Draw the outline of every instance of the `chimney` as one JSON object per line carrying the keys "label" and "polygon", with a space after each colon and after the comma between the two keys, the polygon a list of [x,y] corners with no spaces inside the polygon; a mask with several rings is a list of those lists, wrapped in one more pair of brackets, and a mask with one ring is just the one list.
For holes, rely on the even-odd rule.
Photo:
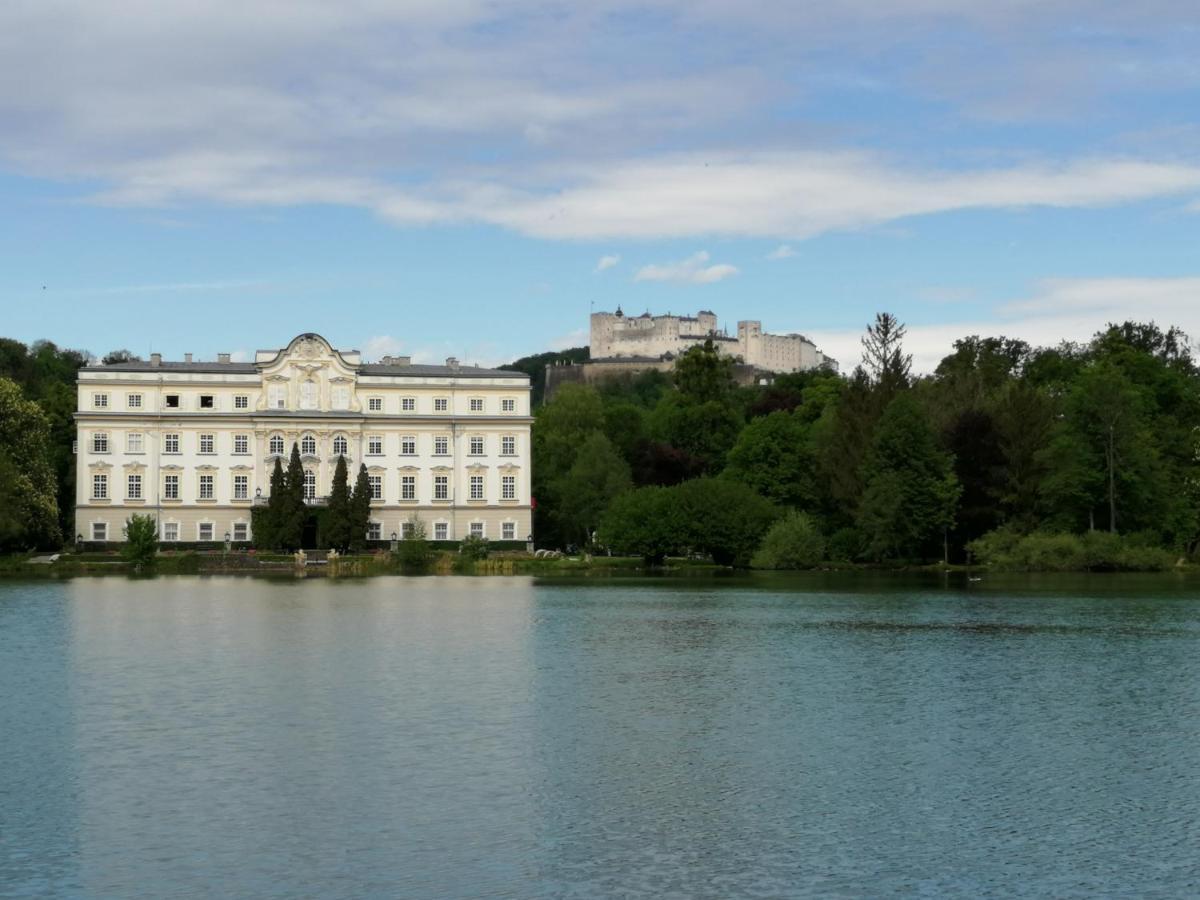
{"label": "chimney", "polygon": [[189,352],[184,354],[184,363],[193,363],[193,354]]}
{"label": "chimney", "polygon": [[402,367],[411,365],[411,356],[392,356],[388,355],[381,358],[382,365]]}
{"label": "chimney", "polygon": [[150,356],[150,362],[151,366],[156,367],[161,366],[162,358],[161,353],[152,353]]}
{"label": "chimney", "polygon": [[231,362],[231,353],[218,353],[218,362],[223,364],[227,364]]}
{"label": "chimney", "polygon": [[459,360],[455,357],[448,357],[446,360],[446,366],[453,370],[457,371],[459,367]]}

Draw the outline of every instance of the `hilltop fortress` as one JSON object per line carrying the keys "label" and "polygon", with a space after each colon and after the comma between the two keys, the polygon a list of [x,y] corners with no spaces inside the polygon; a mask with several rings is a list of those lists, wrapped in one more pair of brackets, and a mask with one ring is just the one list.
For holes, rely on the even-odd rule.
{"label": "hilltop fortress", "polygon": [[720,329],[716,315],[710,311],[701,311],[695,316],[652,316],[648,313],[635,317],[626,317],[619,307],[615,313],[602,312],[592,313],[590,321],[590,355],[592,361],[619,360],[654,362],[673,359],[691,347],[711,340],[722,354],[738,358],[745,365],[761,371],[776,373],[798,372],[828,366],[837,369],[837,362],[823,354],[810,339],[800,334],[775,335],[764,332],[760,321],[738,321],[736,338]]}

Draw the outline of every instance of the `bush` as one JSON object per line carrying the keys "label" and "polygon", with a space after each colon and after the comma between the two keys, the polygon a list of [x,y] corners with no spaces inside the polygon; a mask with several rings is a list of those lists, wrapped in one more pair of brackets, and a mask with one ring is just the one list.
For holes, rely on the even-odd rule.
{"label": "bush", "polygon": [[131,564],[136,572],[153,569],[158,549],[157,524],[154,516],[133,514],[127,522],[125,528],[125,541],[121,549],[122,557]]}
{"label": "bush", "polygon": [[471,535],[462,540],[459,550],[459,554],[463,559],[474,562],[484,560],[488,558],[490,552],[488,539]]}
{"label": "bush", "polygon": [[399,542],[396,557],[400,570],[405,574],[424,574],[430,570],[433,560],[433,553],[428,541],[426,529],[423,523],[415,517],[409,521],[408,535]]}
{"label": "bush", "polygon": [[1033,571],[1160,571],[1171,568],[1174,562],[1174,554],[1163,548],[1147,544],[1145,535],[1124,536],[1105,532],[1093,531],[1080,535],[1036,531],[1026,536],[1001,528],[973,541],[968,547],[981,563],[997,569]]}
{"label": "bush", "polygon": [[858,559],[862,554],[864,546],[864,540],[860,531],[853,527],[844,527],[834,532],[829,539],[827,549],[828,557],[833,560],[848,562],[852,562]]}
{"label": "bush", "polygon": [[803,513],[793,511],[773,525],[765,536],[759,549],[752,559],[751,567],[763,569],[806,569],[816,567],[825,557],[825,539],[810,517]]}

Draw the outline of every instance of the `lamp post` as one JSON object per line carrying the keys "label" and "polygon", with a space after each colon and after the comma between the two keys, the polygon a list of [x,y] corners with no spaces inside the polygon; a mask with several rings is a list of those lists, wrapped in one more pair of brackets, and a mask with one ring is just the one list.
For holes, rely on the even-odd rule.
{"label": "lamp post", "polygon": [[532,532],[528,534],[526,542],[526,548],[528,553],[534,553],[534,537]]}
{"label": "lamp post", "polygon": [[224,547],[225,553],[229,553],[231,549],[231,534],[227,531],[224,535]]}
{"label": "lamp post", "polygon": [[76,544],[76,552],[80,552],[82,549],[83,540],[84,540],[82,533],[77,533]]}
{"label": "lamp post", "polygon": [[391,534],[390,548],[391,552],[396,552],[398,548],[398,537],[397,532],[393,531]]}

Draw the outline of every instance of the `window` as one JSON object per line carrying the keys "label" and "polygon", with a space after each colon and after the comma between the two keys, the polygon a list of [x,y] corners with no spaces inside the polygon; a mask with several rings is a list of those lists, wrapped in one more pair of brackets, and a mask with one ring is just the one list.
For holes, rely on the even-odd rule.
{"label": "window", "polygon": [[401,409],[405,412],[413,412],[416,408],[416,397],[403,397],[401,400]]}
{"label": "window", "polygon": [[107,523],[98,522],[96,523],[92,523],[92,541],[107,541]]}
{"label": "window", "polygon": [[379,522],[369,522],[367,530],[367,539],[373,541],[378,541],[382,540],[382,524]]}
{"label": "window", "polygon": [[442,522],[436,522],[434,528],[434,539],[438,541],[445,541],[449,539],[449,530],[448,523]]}
{"label": "window", "polygon": [[344,385],[334,385],[331,389],[331,404],[334,410],[345,410],[349,409],[350,403],[350,391],[348,386]]}
{"label": "window", "polygon": [[502,412],[511,413],[515,411],[515,398],[502,398],[501,404]]}
{"label": "window", "polygon": [[92,497],[99,500],[108,499],[108,477],[104,474],[93,474],[93,488]]}
{"label": "window", "polygon": [[108,434],[103,432],[97,432],[93,434],[92,449],[93,453],[108,453],[109,449]]}
{"label": "window", "polygon": [[106,393],[98,393],[93,395],[93,407],[97,409],[104,409],[108,407],[109,403],[109,395]]}
{"label": "window", "polygon": [[503,540],[516,540],[516,523],[507,521],[502,524],[502,534],[501,536]]}
{"label": "window", "polygon": [[503,436],[501,440],[501,455],[506,456],[516,456],[516,440],[514,436]]}
{"label": "window", "polygon": [[516,500],[516,480],[515,476],[507,475],[501,477],[501,485],[502,489],[501,496],[503,500]]}
{"label": "window", "polygon": [[401,500],[412,501],[416,499],[416,480],[415,476],[409,475],[401,476]]}
{"label": "window", "polygon": [[382,445],[382,437],[377,435],[368,436],[367,447],[367,454],[377,456],[383,454]]}
{"label": "window", "polygon": [[469,500],[484,500],[484,477],[481,475],[471,475],[469,479]]}
{"label": "window", "polygon": [[382,476],[378,475],[368,475],[369,495],[371,500],[382,500]]}
{"label": "window", "polygon": [[248,489],[248,475],[234,475],[233,480],[233,498],[236,500],[245,500],[249,498]]}
{"label": "window", "polygon": [[469,408],[471,412],[482,412],[484,409],[484,402],[483,398],[470,398],[469,403]]}
{"label": "window", "polygon": [[213,454],[215,451],[215,435],[210,433],[207,434],[203,433],[199,435],[199,454]]}
{"label": "window", "polygon": [[414,523],[411,521],[406,521],[401,524],[401,539],[408,540],[414,537]]}
{"label": "window", "polygon": [[165,500],[178,500],[180,497],[180,477],[176,474],[166,474],[164,478],[163,496]]}
{"label": "window", "polygon": [[268,386],[268,407],[271,409],[285,409],[287,397],[287,385],[275,383]]}
{"label": "window", "polygon": [[306,470],[304,474],[303,483],[303,498],[307,501],[315,500],[316,494],[316,477],[314,472]]}
{"label": "window", "polygon": [[470,522],[470,536],[477,538],[482,538],[485,536],[484,523],[478,521]]}
{"label": "window", "polygon": [[449,490],[448,492],[449,478],[445,475],[436,475],[434,478],[434,500],[449,500]]}
{"label": "window", "polygon": [[341,435],[337,435],[333,440],[332,446],[334,455],[337,456],[345,456],[348,452],[348,442],[345,436]]}
{"label": "window", "polygon": [[215,409],[215,397],[212,395],[200,395],[199,400],[199,408],[204,409]]}
{"label": "window", "polygon": [[469,455],[474,456],[482,456],[484,453],[484,438],[481,436],[472,436],[469,440]]}
{"label": "window", "polygon": [[167,454],[178,454],[180,451],[179,443],[180,439],[179,434],[174,433],[164,435],[163,452]]}
{"label": "window", "polygon": [[169,394],[164,396],[165,408],[178,409],[180,406],[180,396],[176,394]]}
{"label": "window", "polygon": [[401,441],[401,455],[411,456],[416,454],[416,438],[412,436],[402,436]]}
{"label": "window", "polygon": [[126,452],[139,454],[143,452],[143,433],[131,432],[126,434]]}
{"label": "window", "polygon": [[247,541],[249,538],[249,528],[247,523],[240,522],[233,525],[233,540],[241,542]]}
{"label": "window", "polygon": [[441,397],[443,398],[435,398],[434,403],[434,408],[435,412],[444,412],[448,411],[448,398]]}
{"label": "window", "polygon": [[249,453],[249,436],[245,434],[235,434],[233,442],[233,450],[234,454],[245,455]]}
{"label": "window", "polygon": [[383,405],[382,397],[370,397],[368,400],[368,410],[372,412],[378,412],[382,411]]}
{"label": "window", "polygon": [[129,474],[127,477],[127,499],[136,500],[143,499],[142,490],[142,476],[139,474]]}
{"label": "window", "polygon": [[269,453],[273,455],[283,455],[284,451],[284,438],[280,435],[272,435],[269,440]]}
{"label": "window", "polygon": [[168,522],[163,524],[163,542],[177,542],[179,539],[179,524],[174,522]]}
{"label": "window", "polygon": [[248,395],[235,395],[234,400],[234,409],[248,409]]}
{"label": "window", "polygon": [[312,381],[305,381],[300,383],[300,407],[303,409],[316,409],[318,406],[318,385]]}
{"label": "window", "polygon": [[198,540],[202,542],[211,542],[214,538],[214,528],[213,523],[199,523],[198,528]]}
{"label": "window", "polygon": [[434,441],[434,455],[443,456],[448,455],[449,442],[447,436],[435,436]]}
{"label": "window", "polygon": [[199,489],[198,498],[201,500],[210,500],[214,499],[214,492],[215,476],[208,474],[203,474],[199,476]]}
{"label": "window", "polygon": [[315,456],[317,451],[317,447],[315,439],[312,435],[304,435],[301,440],[300,450],[303,455],[311,456]]}
{"label": "window", "polygon": [[127,408],[132,409],[140,409],[143,405],[143,395],[139,393],[131,393],[127,395]]}

